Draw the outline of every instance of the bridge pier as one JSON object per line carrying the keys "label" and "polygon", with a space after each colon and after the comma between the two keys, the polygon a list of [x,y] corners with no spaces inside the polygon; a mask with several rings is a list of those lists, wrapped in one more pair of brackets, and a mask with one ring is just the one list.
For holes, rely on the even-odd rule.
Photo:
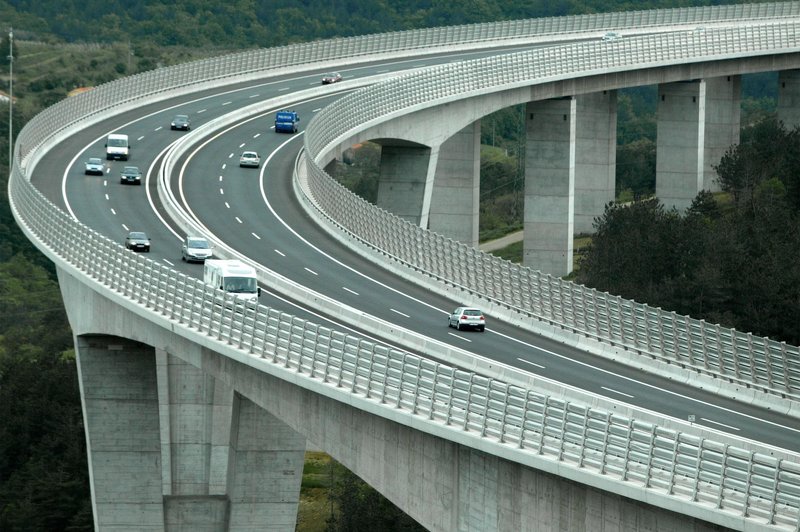
{"label": "bridge pier", "polygon": [[75,339],[80,375],[96,528],[100,530],[216,531],[235,530],[291,530],[295,527],[306,440],[272,415],[234,392],[229,386],[176,357],[140,343],[111,336],[80,336]]}
{"label": "bridge pier", "polygon": [[481,120],[477,120],[445,141],[434,153],[434,162],[429,168],[435,167],[435,178],[427,182],[433,182],[431,198],[423,207],[422,220],[428,219],[427,227],[433,231],[477,248],[479,241],[480,156]]}
{"label": "bridge pier", "polygon": [[529,102],[526,107],[526,139],[523,264],[549,274],[563,276],[572,271],[573,255],[576,136],[576,100],[570,96],[566,98]]}
{"label": "bridge pier", "polygon": [[715,180],[717,174],[713,169],[728,148],[739,140],[740,118],[740,76],[728,76],[723,78],[715,78],[659,85],[658,101],[656,180],[656,195],[667,209],[674,207],[681,212],[686,210],[701,190],[718,190]]}
{"label": "bridge pier", "polygon": [[777,111],[778,119],[783,122],[786,128],[789,129],[800,126],[800,70],[784,70],[779,72],[778,79],[778,104]]}

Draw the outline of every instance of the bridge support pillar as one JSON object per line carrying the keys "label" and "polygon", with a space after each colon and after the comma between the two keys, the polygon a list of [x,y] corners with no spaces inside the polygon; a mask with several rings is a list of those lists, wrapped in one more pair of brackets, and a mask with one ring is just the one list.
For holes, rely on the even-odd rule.
{"label": "bridge support pillar", "polygon": [[431,200],[425,203],[423,209],[423,223],[428,210],[428,229],[458,241],[477,247],[479,235],[480,143],[480,119],[466,127],[444,142],[432,155],[435,160],[428,168],[435,167],[435,174],[432,187]]}
{"label": "bridge support pillar", "polygon": [[423,207],[426,184],[431,158],[431,149],[425,146],[407,144],[388,144],[378,141],[381,145],[380,172],[376,205],[414,224],[420,224],[423,216]]}
{"label": "bridge support pillar", "polygon": [[575,166],[576,132],[576,100],[571,98],[529,102],[526,107],[526,142],[523,265],[557,276],[564,276],[572,271],[573,257]]}
{"label": "bridge support pillar", "polygon": [[174,356],[139,343],[110,336],[84,336],[76,338],[82,398],[86,428],[94,516],[97,529],[182,531],[269,530],[292,530],[295,525],[306,440],[276,418],[233,391],[229,386]]}
{"label": "bridge support pillar", "polygon": [[658,104],[656,183],[656,195],[668,209],[674,207],[683,213],[700,190],[717,190],[716,173],[713,169],[727,149],[739,140],[740,118],[740,76],[729,76],[704,80],[663,84],[659,86]]}
{"label": "bridge support pillar", "polygon": [[585,234],[594,232],[593,223],[596,217],[602,216],[606,205],[615,199],[617,124],[617,91],[611,90],[576,96],[576,151],[574,232]]}
{"label": "bridge support pillar", "polygon": [[778,83],[778,102],[777,111],[778,119],[783,122],[787,129],[791,129],[800,126],[800,70],[787,70],[779,72]]}

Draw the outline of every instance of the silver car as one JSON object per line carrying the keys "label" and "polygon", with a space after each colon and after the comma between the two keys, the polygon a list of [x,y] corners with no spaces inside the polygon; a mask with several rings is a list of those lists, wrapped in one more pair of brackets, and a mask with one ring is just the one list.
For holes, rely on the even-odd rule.
{"label": "silver car", "polygon": [[239,162],[239,167],[251,167],[258,168],[260,164],[260,158],[257,152],[251,151],[246,151],[241,154]]}
{"label": "silver car", "polygon": [[105,165],[101,158],[93,158],[88,159],[85,163],[85,175],[103,175],[105,172]]}
{"label": "silver car", "polygon": [[202,262],[213,257],[212,248],[208,241],[205,238],[197,236],[187,236],[184,240],[182,246],[182,260],[188,262]]}
{"label": "silver car", "polygon": [[480,309],[472,307],[457,307],[448,318],[448,327],[454,327],[459,330],[471,328],[482,332],[485,328],[485,317]]}

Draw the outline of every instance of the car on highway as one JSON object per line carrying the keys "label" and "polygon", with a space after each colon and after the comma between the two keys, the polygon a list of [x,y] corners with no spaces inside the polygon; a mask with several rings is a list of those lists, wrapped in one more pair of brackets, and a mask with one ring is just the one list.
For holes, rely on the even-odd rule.
{"label": "car on highway", "polygon": [[125,240],[125,248],[135,251],[149,252],[150,250],[151,242],[146,233],[138,231],[133,231],[128,233]]}
{"label": "car on highway", "polygon": [[101,158],[92,157],[88,159],[85,163],[85,175],[103,175],[105,172],[105,164]]}
{"label": "car on highway", "polygon": [[141,185],[141,180],[142,174],[137,166],[125,166],[122,171],[120,175],[120,184],[130,184]]}
{"label": "car on highway", "polygon": [[602,36],[601,40],[605,42],[613,41],[618,39],[622,37],[621,36],[618,32],[607,32]]}
{"label": "car on highway", "polygon": [[257,152],[253,151],[244,151],[241,155],[239,161],[239,167],[253,167],[258,168],[260,165],[260,158]]}
{"label": "car on highway", "polygon": [[205,262],[206,259],[210,259],[213,255],[212,248],[208,240],[203,237],[197,236],[188,236],[184,238],[182,245],[182,260],[188,262]]}
{"label": "car on highway", "polygon": [[485,328],[485,316],[479,308],[471,307],[457,307],[448,318],[448,326],[456,328],[457,330],[468,329],[475,329],[482,332]]}
{"label": "car on highway", "polygon": [[328,84],[336,83],[342,81],[342,75],[338,72],[332,72],[324,74],[321,81],[323,85]]}
{"label": "car on highway", "polygon": [[179,114],[174,117],[171,122],[171,130],[182,130],[187,131],[190,129],[191,125],[190,119],[187,115]]}

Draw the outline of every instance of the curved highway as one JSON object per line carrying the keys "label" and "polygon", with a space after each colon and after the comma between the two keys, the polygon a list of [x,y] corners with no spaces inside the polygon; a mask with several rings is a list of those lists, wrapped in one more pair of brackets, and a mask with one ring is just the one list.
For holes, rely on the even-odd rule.
{"label": "curved highway", "polygon": [[[603,360],[491,319],[485,334],[454,331],[445,326],[445,315],[461,302],[448,300],[396,278],[337,244],[311,222],[295,200],[290,178],[302,135],[283,135],[272,132],[273,111],[250,118],[203,141],[192,150],[170,182],[176,197],[185,199],[185,206],[214,237],[261,265],[342,303],[460,349],[661,415],[683,420],[692,414],[699,425],[738,437],[755,440],[782,449],[800,451],[800,431],[792,418],[723,398]],[[144,230],[153,239],[151,256],[189,274],[201,275],[202,265],[180,263],[179,231],[163,213],[156,194],[156,181],[164,152],[184,133],[169,130],[169,121],[174,114],[189,114],[194,127],[258,100],[277,97],[318,85],[320,75],[289,77],[145,107],[83,131],[50,152],[37,168],[33,181],[51,200],[68,209],[77,219],[120,243],[129,230]],[[113,130],[128,133],[133,145],[130,162],[107,162],[108,173],[102,177],[83,175],[83,161],[91,156],[103,156],[103,137]],[[407,68],[415,68],[456,58],[448,56],[341,69],[346,80]],[[337,324],[337,316],[322,317],[264,289],[262,303],[317,321],[328,319]],[[331,87],[330,95],[308,101],[299,100],[290,107],[300,112],[302,126],[345,85]],[[137,164],[147,175],[142,187],[120,185],[118,177],[122,165]],[[259,170],[238,167],[238,156],[245,148],[258,150],[264,163]]]}

